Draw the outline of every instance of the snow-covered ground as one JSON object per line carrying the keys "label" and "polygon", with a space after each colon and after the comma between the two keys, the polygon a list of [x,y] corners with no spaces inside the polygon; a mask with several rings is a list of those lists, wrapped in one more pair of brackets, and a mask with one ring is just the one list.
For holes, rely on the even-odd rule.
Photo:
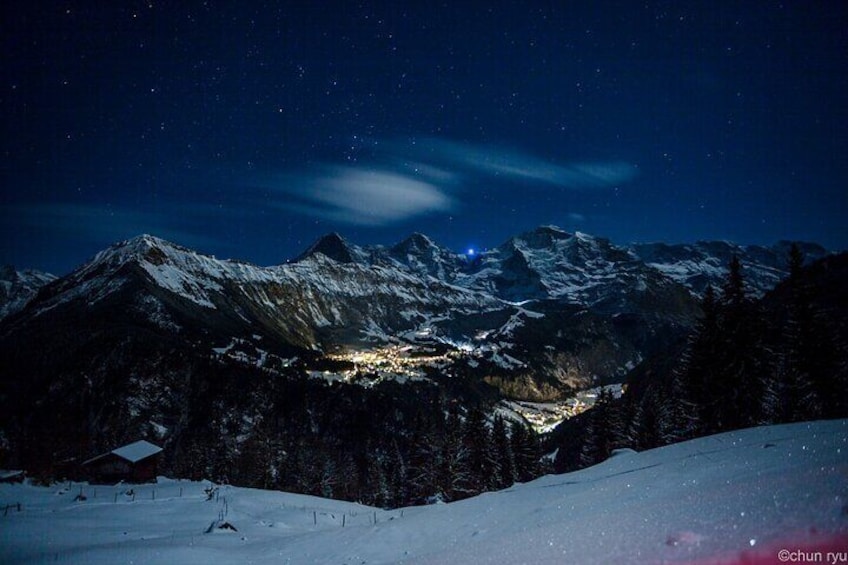
{"label": "snow-covered ground", "polygon": [[[346,564],[403,563],[544,563],[593,564],[848,562],[848,419],[758,428],[714,436],[642,453],[622,452],[600,465],[574,473],[548,476],[505,490],[450,504],[382,511],[355,504],[276,492],[222,486],[208,501],[202,483],[161,479],[158,484],[110,487],[85,485],[60,486],[0,485],[0,509],[21,502],[0,516],[0,561],[4,563],[321,563]],[[217,528],[224,521],[238,531]],[[132,487],[135,497],[123,493]],[[74,500],[82,492],[87,500]]]}

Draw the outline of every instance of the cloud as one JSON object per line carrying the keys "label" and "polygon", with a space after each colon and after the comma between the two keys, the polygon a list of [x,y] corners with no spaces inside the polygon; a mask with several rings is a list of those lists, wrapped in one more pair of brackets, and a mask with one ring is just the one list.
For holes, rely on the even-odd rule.
{"label": "cloud", "polygon": [[564,164],[556,164],[528,153],[498,146],[464,143],[437,138],[427,138],[416,141],[374,141],[374,153],[359,166],[317,165],[298,172],[275,176],[259,184],[277,194],[270,204],[295,212],[335,222],[367,226],[381,226],[432,213],[452,211],[459,206],[461,193],[476,179],[518,181],[569,190],[599,189],[617,186],[634,178],[637,171],[633,165],[619,161],[579,162]]}
{"label": "cloud", "polygon": [[402,172],[383,169],[362,169],[350,167],[320,167],[317,171],[288,178],[282,183],[276,184],[275,188],[286,192],[290,198],[278,204],[284,208],[342,223],[371,226],[379,226],[401,221],[416,216],[434,212],[452,210],[455,204],[453,199],[441,186],[420,180]]}
{"label": "cloud", "polygon": [[[428,138],[407,146],[406,151],[410,151],[423,160],[428,159],[432,162],[458,166],[464,169],[492,176],[538,182],[571,189],[602,188],[620,185],[633,179],[637,172],[636,167],[623,161],[605,161],[585,163],[557,164],[524,152],[498,146],[464,143],[435,138]],[[403,145],[393,144],[396,149],[404,150]]]}

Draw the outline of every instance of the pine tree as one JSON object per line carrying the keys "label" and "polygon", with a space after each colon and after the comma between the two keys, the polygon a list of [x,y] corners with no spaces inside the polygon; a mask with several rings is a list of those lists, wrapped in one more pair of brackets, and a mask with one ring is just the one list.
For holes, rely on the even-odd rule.
{"label": "pine tree", "polygon": [[539,463],[541,452],[538,439],[534,431],[522,423],[514,422],[511,427],[510,442],[515,464],[515,480],[519,482],[527,482],[538,477],[540,472]]}
{"label": "pine tree", "polygon": [[[441,488],[441,471],[444,465],[443,458],[443,439],[438,430],[444,430],[444,421],[440,422],[438,429],[435,421],[423,417],[418,419],[413,436],[408,474],[410,501],[417,503],[423,503],[433,498],[444,494]],[[441,420],[441,414],[439,410],[434,418]]]}
{"label": "pine tree", "polygon": [[501,489],[511,486],[515,481],[515,468],[514,457],[505,421],[500,415],[495,417],[492,428],[492,444],[495,452],[494,471],[494,488]]}
{"label": "pine tree", "polygon": [[392,446],[388,458],[388,467],[387,472],[389,484],[389,494],[390,492],[389,506],[395,508],[405,505],[409,502],[409,488],[408,469],[404,458],[396,439],[392,441]]}
{"label": "pine tree", "polygon": [[717,431],[731,430],[759,424],[763,421],[763,402],[766,380],[771,378],[768,351],[765,345],[765,326],[761,309],[746,297],[741,262],[734,254],[724,287],[720,320],[723,342],[720,370],[721,388],[719,392],[723,397],[716,407]]}
{"label": "pine tree", "polygon": [[[723,397],[722,366],[724,353],[723,333],[720,323],[719,305],[712,287],[708,285],[701,304],[702,316],[697,323],[680,366],[676,369],[673,377],[676,382],[672,390],[666,390],[662,398],[655,401],[653,416],[664,430],[657,432],[657,439],[662,445],[665,440],[659,440],[659,434],[670,440],[669,434],[673,433],[669,425],[679,424],[673,414],[689,407],[689,424],[694,434],[708,434],[717,431],[720,427],[718,414]],[[668,403],[678,403],[679,407],[672,406]],[[683,436],[690,435],[684,432]]]}
{"label": "pine tree", "polygon": [[467,416],[463,426],[463,435],[462,440],[466,450],[467,458],[467,478],[468,482],[461,485],[461,489],[465,494],[474,495],[496,488],[494,482],[494,476],[495,458],[490,435],[483,413],[478,409],[472,409]]}
{"label": "pine tree", "polygon": [[285,454],[282,438],[263,421],[255,426],[252,434],[242,445],[240,456],[234,470],[237,474],[231,478],[245,485],[266,489],[275,488],[279,485],[285,462]]}
{"label": "pine tree", "polygon": [[797,245],[793,244],[789,254],[789,297],[786,322],[782,332],[779,383],[784,394],[783,415],[786,420],[793,421],[813,419],[821,417],[839,417],[842,413],[840,406],[843,402],[844,392],[839,385],[839,366],[837,348],[832,338],[833,334],[823,317],[814,304],[813,293],[803,273],[803,255]]}
{"label": "pine tree", "polygon": [[335,488],[338,478],[335,461],[326,458],[321,467],[321,471],[318,488],[318,495],[324,498],[334,498]]}
{"label": "pine tree", "polygon": [[462,427],[462,420],[455,405],[450,406],[446,420],[444,438],[442,445],[441,461],[442,465],[439,482],[439,490],[447,501],[457,500],[474,494],[474,482],[467,445],[463,440]]}
{"label": "pine tree", "polygon": [[390,487],[386,472],[386,453],[380,444],[370,441],[366,446],[365,469],[360,500],[367,504],[381,508],[388,508],[391,503]]}
{"label": "pine tree", "polygon": [[589,412],[589,423],[586,429],[584,441],[581,451],[581,466],[587,466],[597,464],[610,456],[613,450],[619,447],[624,430],[620,412],[614,404],[611,391],[604,387],[600,392],[594,406]]}
{"label": "pine tree", "polygon": [[634,401],[634,406],[630,420],[627,429],[627,435],[629,444],[633,449],[638,450],[650,449],[659,446],[657,414],[658,410],[658,403],[653,389],[648,389],[639,401]]}
{"label": "pine tree", "polygon": [[746,300],[745,288],[741,262],[738,256],[734,254],[729,264],[728,273],[723,288],[723,294],[722,299],[725,305],[737,311],[741,309]]}
{"label": "pine tree", "polygon": [[667,385],[660,387],[661,393],[654,399],[656,414],[656,446],[663,446],[691,439],[697,435],[701,421],[698,417],[698,410],[685,389],[685,382],[676,374]]}

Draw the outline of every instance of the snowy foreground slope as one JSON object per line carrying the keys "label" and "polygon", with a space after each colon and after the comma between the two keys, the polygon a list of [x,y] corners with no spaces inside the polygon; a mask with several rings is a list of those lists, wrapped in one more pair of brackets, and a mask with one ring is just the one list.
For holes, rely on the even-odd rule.
{"label": "snowy foreground slope", "polygon": [[[840,563],[848,559],[848,419],[757,428],[719,435],[641,453],[622,452],[601,465],[565,475],[548,476],[513,488],[450,504],[382,511],[350,503],[261,490],[223,487],[207,502],[204,483],[160,479],[157,485],[134,486],[135,498],[124,493],[129,487],[80,486],[40,488],[27,485],[0,485],[0,509],[20,501],[23,510],[10,509],[0,520],[0,563],[323,563],[346,564],[401,563],[559,563],[590,564],[635,563],[780,563],[778,551],[822,551],[820,562]],[[214,528],[222,517],[238,531]],[[88,498],[82,502],[73,500],[81,492]],[[828,561],[828,551],[838,552]]]}

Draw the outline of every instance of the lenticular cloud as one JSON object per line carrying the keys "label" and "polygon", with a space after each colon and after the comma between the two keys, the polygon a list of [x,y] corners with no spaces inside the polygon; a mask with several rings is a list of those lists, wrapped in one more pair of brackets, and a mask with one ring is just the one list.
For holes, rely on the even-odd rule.
{"label": "lenticular cloud", "polygon": [[360,169],[345,167],[325,167],[311,177],[301,179],[290,186],[289,191],[295,201],[286,207],[311,215],[350,224],[379,226],[401,221],[416,216],[434,212],[451,210],[455,203],[445,190],[433,184],[419,180],[398,172],[378,169]]}

